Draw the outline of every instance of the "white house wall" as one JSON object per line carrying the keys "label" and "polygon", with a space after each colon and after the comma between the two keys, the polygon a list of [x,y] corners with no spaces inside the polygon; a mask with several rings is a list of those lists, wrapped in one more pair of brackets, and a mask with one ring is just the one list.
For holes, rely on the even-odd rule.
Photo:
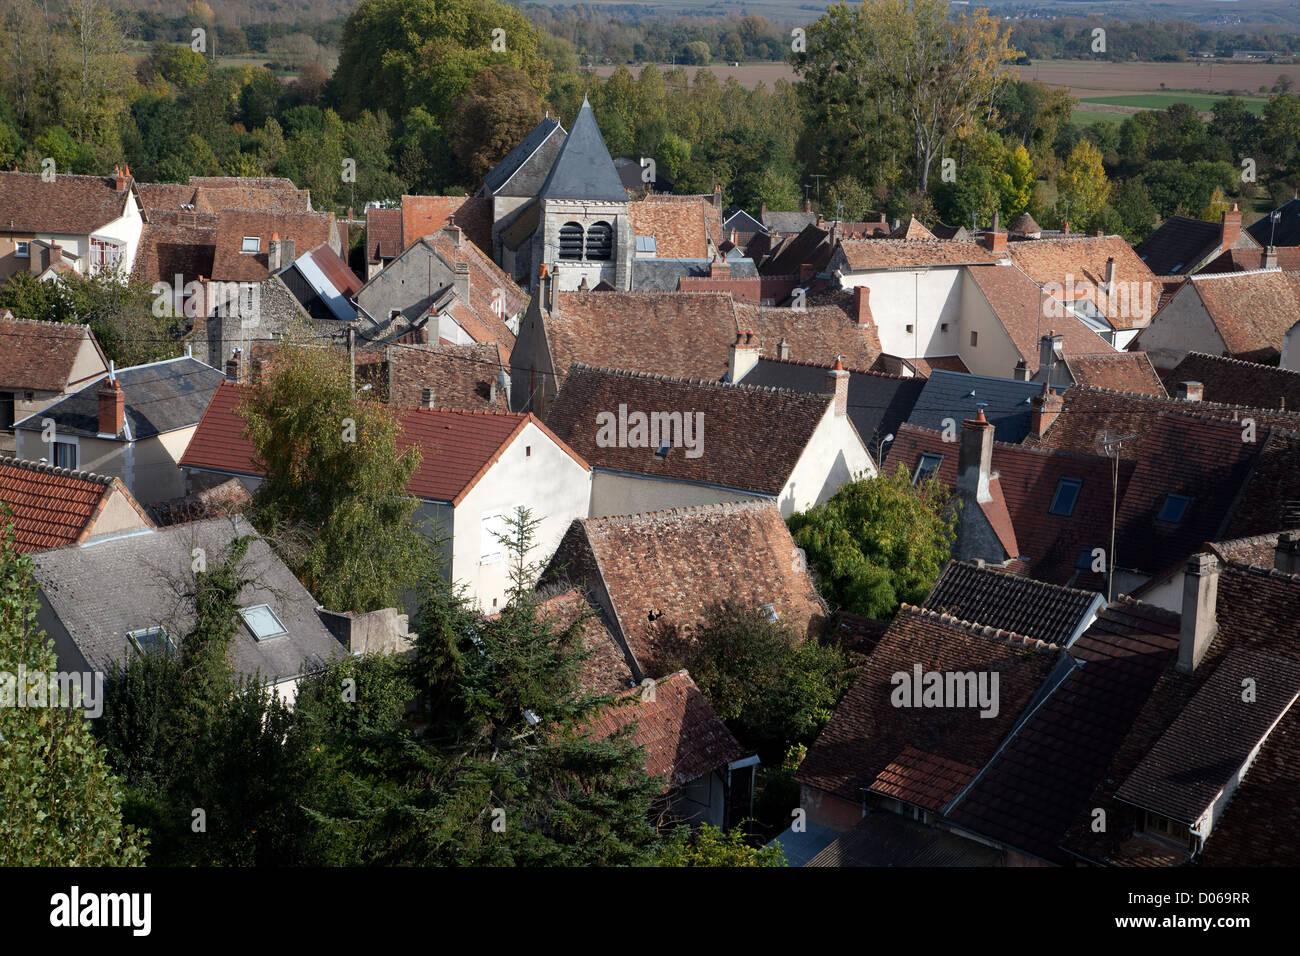
{"label": "white house wall", "polygon": [[[967,273],[963,277],[960,330],[953,354],[958,354],[971,372],[975,374],[1006,378],[1012,377],[1016,364],[1022,357],[1002,322],[973,278]],[[977,334],[976,345],[971,345],[970,334],[973,330]],[[1036,365],[1036,357],[1032,356],[1027,358],[1031,366]],[[979,268],[1015,268],[1011,266],[988,266]],[[1049,331],[1045,322],[1042,333]],[[1099,347],[1104,344],[1098,339]]]}
{"label": "white house wall", "polygon": [[[842,287],[848,289],[863,286],[870,288],[870,307],[884,353],[907,358],[959,354],[963,268],[958,267],[845,274],[841,280]],[[906,332],[907,325],[914,325],[913,333]],[[948,327],[945,332],[941,326],[946,323]]]}
{"label": "white house wall", "polygon": [[1194,282],[1190,279],[1157,314],[1146,328],[1140,331],[1140,345],[1157,368],[1173,368],[1191,350],[1219,356],[1225,351],[1225,345],[1194,287]]}
{"label": "white house wall", "polygon": [[797,511],[804,511],[830,498],[841,486],[857,477],[876,475],[874,462],[847,416],[836,416],[833,407],[828,409],[801,455],[779,497],[779,508],[783,517],[787,518]]}

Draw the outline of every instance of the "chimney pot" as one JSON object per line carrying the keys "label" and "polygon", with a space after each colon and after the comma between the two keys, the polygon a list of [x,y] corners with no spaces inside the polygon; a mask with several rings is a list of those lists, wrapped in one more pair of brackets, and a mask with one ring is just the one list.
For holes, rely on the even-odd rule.
{"label": "chimney pot", "polygon": [[1204,657],[1217,631],[1216,610],[1220,564],[1212,554],[1193,554],[1184,568],[1179,650],[1177,668],[1187,673],[1194,671]]}
{"label": "chimney pot", "polygon": [[421,404],[423,408],[435,408],[435,391],[433,387],[427,386],[422,388],[421,397]]}
{"label": "chimney pot", "polygon": [[1041,393],[1033,397],[1031,401],[1031,433],[1037,437],[1042,437],[1051,426],[1055,419],[1062,411],[1064,402],[1060,395],[1053,391],[1049,383],[1045,382]]}
{"label": "chimney pot", "polygon": [[225,368],[226,378],[230,381],[239,383],[242,379],[242,350],[239,348],[234,348],[230,359],[225,364]]}
{"label": "chimney pot", "polygon": [[1227,249],[1234,245],[1240,238],[1242,223],[1242,215],[1235,202],[1230,210],[1225,210],[1222,216],[1220,242],[1222,248]]}
{"label": "chimney pot", "polygon": [[783,339],[777,345],[778,358],[782,360],[790,360],[792,352],[790,343]]}
{"label": "chimney pot", "polygon": [[834,364],[828,371],[826,377],[826,394],[833,396],[833,414],[837,417],[844,417],[847,412],[848,385],[850,373],[844,369],[841,357],[837,356]]}

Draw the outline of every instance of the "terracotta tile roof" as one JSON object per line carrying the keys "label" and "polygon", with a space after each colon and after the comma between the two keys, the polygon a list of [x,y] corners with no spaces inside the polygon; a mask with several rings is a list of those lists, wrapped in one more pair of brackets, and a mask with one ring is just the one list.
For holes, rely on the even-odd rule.
{"label": "terracotta tile roof", "polygon": [[627,203],[628,214],[635,236],[653,236],[656,240],[656,255],[660,258],[674,259],[679,258],[708,259],[713,253],[712,247],[723,241],[721,211],[713,205],[712,196],[679,196],[654,194],[639,201]]}
{"label": "terracotta tile roof", "polygon": [[815,224],[809,224],[796,235],[784,237],[768,253],[761,263],[761,272],[765,275],[803,274],[805,267],[811,266],[816,273],[825,270],[835,251],[835,241],[829,231]]}
{"label": "terracotta tile roof", "polygon": [[11,517],[0,516],[0,524],[13,523],[18,551],[26,553],[82,543],[88,538],[115,489],[139,514],[143,527],[153,527],[152,521],[118,478],[54,467],[47,464],[3,456],[0,460],[0,501],[11,513]]}
{"label": "terracotta tile roof", "polygon": [[159,281],[174,284],[176,275],[182,275],[182,285],[195,280],[200,276],[211,277],[216,249],[218,216],[214,214],[186,214],[164,213],[151,213],[150,221],[144,224],[132,272],[133,276],[150,283]]}
{"label": "terracotta tile roof", "polygon": [[710,277],[703,276],[683,276],[678,279],[677,291],[686,292],[729,292],[736,303],[777,305],[787,300],[795,288],[800,284],[797,276]]}
{"label": "terracotta tile roof", "polygon": [[[304,252],[332,241],[335,223],[333,213],[226,210],[220,214],[216,237],[216,249],[210,278],[221,281],[260,282],[269,276],[268,260],[269,244],[274,235],[295,241],[295,251]],[[260,250],[256,253],[242,253],[243,237],[258,237]]]}
{"label": "terracotta tile roof", "polygon": [[[596,468],[711,485],[774,496],[781,493],[833,401],[830,396],[754,386],[712,383],[573,365],[547,417],[547,423],[559,437]],[[658,442],[644,447],[602,446],[602,412],[616,420],[621,409],[653,416],[662,412],[666,423],[675,415],[680,423],[675,433],[663,434],[657,426],[653,437],[676,443],[661,458]],[[691,457],[684,440],[687,427],[698,455]]]}
{"label": "terracotta tile roof", "polygon": [[1034,234],[1042,232],[1042,228],[1027,211],[1019,216],[1010,228],[1009,233],[1024,236],[1030,236]]}
{"label": "terracotta tile roof", "polygon": [[[443,261],[451,265],[466,263],[470,272],[470,298],[466,304],[490,337],[475,336],[476,342],[492,341],[501,345],[507,354],[513,346],[514,334],[505,326],[504,317],[517,315],[528,302],[528,296],[478,245],[464,242],[454,243],[452,234],[445,229],[426,235],[425,239]],[[502,311],[499,316],[492,306],[498,289],[502,296]]]}
{"label": "terracotta tile roof", "polygon": [[809,305],[804,309],[764,307],[736,302],[735,312],[738,331],[758,333],[762,356],[775,359],[781,355],[780,345],[783,341],[789,348],[789,357],[831,365],[838,356],[846,368],[869,369],[881,354],[878,330],[874,323],[858,324],[851,310],[851,295],[845,294],[835,304]]}
{"label": "terracotta tile roof", "polygon": [[708,607],[729,598],[748,606],[773,604],[781,620],[800,636],[821,631],[826,613],[807,570],[798,562],[798,550],[774,503],[748,502],[576,521],[570,526],[543,579],[561,578],[605,594],[618,633],[632,653],[642,676],[664,676],[678,661],[704,619]]}
{"label": "terracotta tile roof", "polygon": [[1190,281],[1232,357],[1275,362],[1286,335],[1300,310],[1300,274],[1269,270],[1252,272],[1193,276]]}
{"label": "terracotta tile roof", "polygon": [[1300,434],[1273,429],[1260,440],[1261,448],[1253,470],[1223,532],[1224,537],[1237,538],[1267,533],[1281,527],[1290,527],[1300,523],[1300,474],[1294,464],[1300,460]]}
{"label": "terracotta tile roof", "polygon": [[1039,369],[1040,337],[1050,333],[1061,335],[1064,354],[1069,355],[1098,353],[1109,349],[1107,342],[1070,312],[1060,316],[1054,314],[1051,300],[1030,277],[1013,264],[973,267],[966,272],[982,294],[1011,339],[1012,344],[1031,370]]}
{"label": "terracotta tile roof", "polygon": [[[1201,268],[1200,274],[1208,274],[1251,271],[1269,267],[1266,263],[1266,251],[1261,248],[1239,248],[1224,251]],[[1279,246],[1274,249],[1276,267],[1288,272],[1300,271],[1300,246]]]}
{"label": "terracotta tile roof", "polygon": [[1055,864],[1068,859],[1059,844],[1072,824],[1091,818],[1089,799],[1164,669],[1176,658],[1179,633],[1179,615],[1123,598],[1102,611],[1097,620],[1069,651],[1077,665],[994,759],[949,816],[955,824]]}
{"label": "terracotta tile roof", "polygon": [[1282,531],[1243,537],[1207,543],[1207,549],[1223,562],[1233,562],[1266,569],[1273,569],[1277,543]]}
{"label": "terracotta tile roof", "polygon": [[622,694],[634,685],[632,672],[606,614],[579,588],[570,587],[548,598],[539,599],[537,606],[539,614],[549,621],[556,632],[562,632],[575,624],[579,625],[583,653],[587,656],[582,660],[580,681],[583,689],[598,694]]}
{"label": "terracotta tile roof", "polygon": [[899,239],[935,239],[936,236],[913,216],[909,216],[906,222],[900,223],[899,227],[890,232],[889,237]]}
{"label": "terracotta tile roof", "polygon": [[270,177],[205,177],[191,176],[188,184],[139,184],[141,200],[152,218],[155,211],[180,211],[182,206],[194,206],[193,213],[210,214],[230,210],[244,210],[270,212],[312,212],[309,191],[297,188],[289,179]]}
{"label": "terracotta tile roof", "polygon": [[[1155,275],[1120,236],[1075,236],[1068,238],[1046,239],[1010,243],[1007,250],[1014,262],[1040,286],[1050,283],[1058,285],[1062,294],[1067,294],[1072,283],[1076,295],[1092,300],[1115,328],[1143,327],[1154,313],[1160,301],[1162,287]],[[1113,257],[1115,261],[1115,279],[1119,284],[1119,293],[1112,304],[1105,292],[1107,260]]]}
{"label": "terracotta tile roof", "polygon": [[243,513],[252,501],[251,495],[237,478],[230,478],[220,484],[179,497],[153,503],[149,507],[149,512],[159,527],[181,523]]}
{"label": "terracotta tile roof", "polygon": [[378,263],[383,258],[393,258],[400,254],[403,247],[402,236],[402,210],[398,208],[385,209],[372,207],[367,210],[366,229],[366,239],[367,259],[368,263]]}
{"label": "terracotta tile roof", "polygon": [[[422,499],[458,504],[528,423],[535,424],[554,440],[554,436],[533,415],[441,409],[407,408],[395,410],[401,424],[397,444],[401,452],[414,445],[420,448],[421,463],[406,485],[407,493]],[[247,392],[247,387],[225,381],[220,384],[180,462],[180,466],[243,476],[262,476],[265,472],[244,432],[244,421],[237,411]],[[561,444],[563,449],[585,466],[584,462]]]}
{"label": "terracotta tile roof", "polygon": [[1227,357],[1210,355],[1198,352],[1189,352],[1176,367],[1163,375],[1165,386],[1171,394],[1177,394],[1177,384],[1187,381],[1200,382],[1204,388],[1203,399],[1214,402],[1251,407],[1300,411],[1300,371],[1279,368]]}
{"label": "terracotta tile roof", "polygon": [[[1065,654],[1060,648],[997,629],[978,627],[949,616],[904,605],[795,774],[799,783],[830,793],[856,804],[862,801],[862,789],[868,787],[909,748],[969,767],[984,767]],[[986,672],[998,674],[998,713],[992,717],[981,717],[979,707],[900,707],[893,704],[897,673],[911,677],[918,665],[922,672]]]}
{"label": "terracotta tile roof", "polygon": [[1085,386],[1159,397],[1168,397],[1165,387],[1145,352],[1115,352],[1092,354],[1070,354],[1067,347],[1065,362],[1075,384]]}
{"label": "terracotta tile roof", "polygon": [[50,181],[45,181],[41,174],[0,171],[0,229],[7,232],[68,234],[87,236],[124,215],[129,198],[134,191],[134,181],[128,177],[126,190],[117,191],[114,176],[101,177],[60,173]]}
{"label": "terracotta tile roof", "polygon": [[932,239],[846,239],[840,241],[839,246],[848,269],[854,271],[905,268],[921,266],[956,266],[970,264],[993,263],[1005,258],[1004,254],[992,252],[979,243]]}
{"label": "terracotta tile roof", "polygon": [[947,613],[961,619],[1010,631],[1065,646],[1079,633],[1098,600],[1097,592],[1064,587],[1010,574],[1000,569],[957,561],[949,561],[924,604],[927,609]]}
{"label": "terracotta tile roof", "polygon": [[492,234],[492,200],[488,197],[442,196],[409,196],[403,195],[401,208],[402,224],[402,248],[408,247],[419,238],[442,229],[452,218],[479,250],[490,257],[493,251]]}
{"label": "terracotta tile roof", "polygon": [[686,784],[747,755],[745,750],[717,716],[686,670],[680,670],[656,682],[652,699],[640,689],[627,697],[625,702],[606,709],[588,726],[587,731],[592,736],[607,737],[630,725],[634,726],[631,736],[633,743],[644,748],[646,770],[651,776],[663,778],[663,792]]}
{"label": "terracotta tile roof", "polygon": [[871,791],[939,813],[970,783],[978,772],[978,768],[931,754],[907,746],[876,778],[869,787]]}
{"label": "terracotta tile roof", "polygon": [[422,406],[423,389],[431,386],[434,390],[435,407],[485,411],[490,410],[509,411],[505,389],[498,389],[495,402],[490,399],[501,368],[497,346],[489,344],[467,345],[390,345],[385,351],[389,374],[389,402],[394,405]]}
{"label": "terracotta tile roof", "polygon": [[100,358],[101,366],[94,374],[98,375],[107,369],[107,360],[88,325],[15,319],[11,317],[0,317],[0,387],[17,390],[46,391],[60,393],[76,383],[72,379],[75,363],[84,343],[89,341]]}

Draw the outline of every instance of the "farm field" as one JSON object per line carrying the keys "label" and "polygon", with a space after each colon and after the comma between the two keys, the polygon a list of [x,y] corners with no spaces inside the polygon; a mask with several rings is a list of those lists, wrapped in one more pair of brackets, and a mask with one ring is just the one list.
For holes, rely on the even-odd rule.
{"label": "farm field", "polygon": [[[1165,109],[1176,103],[1187,103],[1199,111],[1209,112],[1224,97],[1205,93],[1152,93],[1130,94],[1100,97],[1083,97],[1081,103],[1134,107],[1141,109]],[[1244,98],[1247,109],[1256,116],[1262,115],[1267,99],[1260,97]]]}

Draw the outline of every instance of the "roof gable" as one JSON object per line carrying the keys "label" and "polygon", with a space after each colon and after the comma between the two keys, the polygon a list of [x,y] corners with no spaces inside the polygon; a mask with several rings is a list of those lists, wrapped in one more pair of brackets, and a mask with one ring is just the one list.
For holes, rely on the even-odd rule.
{"label": "roof gable", "polygon": [[100,515],[115,492],[121,494],[139,515],[141,528],[153,528],[153,523],[118,478],[58,468],[47,464],[0,456],[0,501],[11,513],[11,518],[1,519],[0,523],[12,523],[19,552],[31,552],[84,542],[89,538]]}

